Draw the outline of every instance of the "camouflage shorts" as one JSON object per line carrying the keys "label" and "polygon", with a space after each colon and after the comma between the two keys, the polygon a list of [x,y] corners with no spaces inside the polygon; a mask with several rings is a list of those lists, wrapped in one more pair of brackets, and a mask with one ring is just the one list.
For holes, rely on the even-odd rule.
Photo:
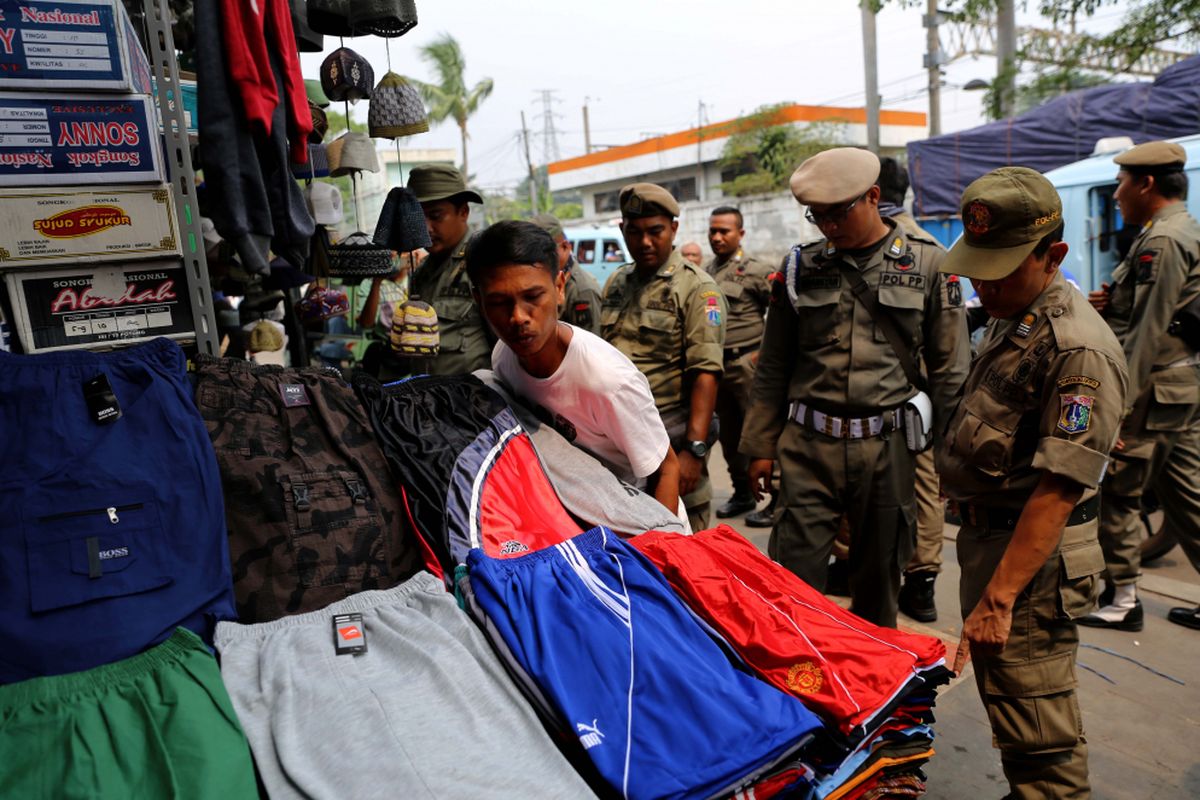
{"label": "camouflage shorts", "polygon": [[319,609],[362,590],[390,588],[421,569],[420,551],[404,518],[401,501],[365,413],[349,387],[332,371],[317,369],[292,370],[200,356],[197,360],[198,383],[196,401],[216,451],[224,494],[235,595],[241,623],[255,623]]}

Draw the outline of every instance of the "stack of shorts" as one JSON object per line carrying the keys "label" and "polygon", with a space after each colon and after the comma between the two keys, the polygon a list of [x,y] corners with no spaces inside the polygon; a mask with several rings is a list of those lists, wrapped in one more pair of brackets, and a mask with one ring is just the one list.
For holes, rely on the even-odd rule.
{"label": "stack of shorts", "polygon": [[216,621],[234,617],[220,478],[205,427],[192,401],[183,351],[171,340],[159,339],[147,344],[109,353],[77,351],[39,355],[0,354],[0,604],[0,684],[86,670],[129,658],[167,639],[179,625],[209,640]]}
{"label": "stack of shorts", "polygon": [[[408,798],[589,798],[593,793],[556,748],[481,635],[436,578],[423,572],[393,590],[364,592],[322,610],[256,625],[220,624],[216,636],[224,679],[250,742],[265,787],[272,798],[343,798],[389,796]],[[337,641],[356,648],[339,656]]]}
{"label": "stack of shorts", "polygon": [[225,498],[232,572],[239,620],[255,623],[315,610],[364,590],[389,588],[412,576],[421,566],[421,551],[409,528],[398,492],[387,478],[387,466],[364,411],[352,392],[335,371],[324,369],[286,369],[200,355],[197,360],[198,383],[195,396],[217,456]]}

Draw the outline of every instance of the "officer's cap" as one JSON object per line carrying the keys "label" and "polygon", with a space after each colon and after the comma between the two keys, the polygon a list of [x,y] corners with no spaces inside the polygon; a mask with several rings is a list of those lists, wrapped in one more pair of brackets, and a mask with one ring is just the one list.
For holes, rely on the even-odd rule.
{"label": "officer's cap", "polygon": [[627,185],[620,190],[619,201],[621,213],[624,218],[636,218],[663,215],[674,218],[679,216],[679,205],[675,198],[665,189],[657,184],[642,182]]}
{"label": "officer's cap", "polygon": [[467,187],[466,179],[458,169],[452,166],[443,164],[425,164],[414,167],[410,172],[408,186],[420,203],[452,199],[460,195],[472,202],[483,204],[481,196]]}
{"label": "officer's cap", "polygon": [[1014,272],[1042,239],[1062,223],[1061,201],[1053,185],[1040,173],[1025,167],[1003,167],[990,172],[971,183],[963,194],[961,209],[964,231],[940,266],[940,271],[980,280],[999,280]]}
{"label": "officer's cap", "polygon": [[1187,154],[1183,147],[1176,143],[1163,141],[1151,141],[1133,147],[1116,156],[1113,160],[1118,165],[1143,171],[1175,171],[1183,168],[1187,159]]}
{"label": "officer's cap", "polygon": [[877,156],[869,151],[851,147],[842,147],[824,151],[810,157],[795,170],[790,180],[791,191],[799,202],[806,205],[826,205],[849,201],[865,193],[876,181],[880,173],[880,162]]}
{"label": "officer's cap", "polygon": [[542,229],[557,241],[559,238],[564,236],[564,230],[562,224],[553,214],[546,213],[536,215],[530,219],[530,222]]}

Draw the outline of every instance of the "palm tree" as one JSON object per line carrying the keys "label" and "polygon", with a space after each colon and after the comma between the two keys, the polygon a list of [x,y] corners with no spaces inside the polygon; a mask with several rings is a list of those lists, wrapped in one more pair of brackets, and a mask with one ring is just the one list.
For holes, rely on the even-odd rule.
{"label": "palm tree", "polygon": [[428,106],[428,115],[433,122],[440,122],[452,117],[460,129],[462,144],[462,169],[464,176],[469,178],[467,152],[467,120],[493,91],[493,80],[485,77],[468,90],[464,79],[465,63],[459,43],[449,34],[443,34],[440,38],[420,48],[421,57],[434,69],[438,79],[436,83],[415,82]]}

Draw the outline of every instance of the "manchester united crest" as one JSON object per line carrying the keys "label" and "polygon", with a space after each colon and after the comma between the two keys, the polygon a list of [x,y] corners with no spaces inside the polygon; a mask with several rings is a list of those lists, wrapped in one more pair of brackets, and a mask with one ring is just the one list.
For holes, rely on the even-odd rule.
{"label": "manchester united crest", "polygon": [[793,666],[789,669],[786,681],[788,688],[799,694],[810,694],[818,692],[823,684],[823,676],[821,668],[810,661],[804,661]]}
{"label": "manchester united crest", "polygon": [[987,205],[980,201],[975,201],[968,206],[963,216],[965,228],[971,233],[977,236],[984,235],[989,232],[991,224],[991,212]]}

